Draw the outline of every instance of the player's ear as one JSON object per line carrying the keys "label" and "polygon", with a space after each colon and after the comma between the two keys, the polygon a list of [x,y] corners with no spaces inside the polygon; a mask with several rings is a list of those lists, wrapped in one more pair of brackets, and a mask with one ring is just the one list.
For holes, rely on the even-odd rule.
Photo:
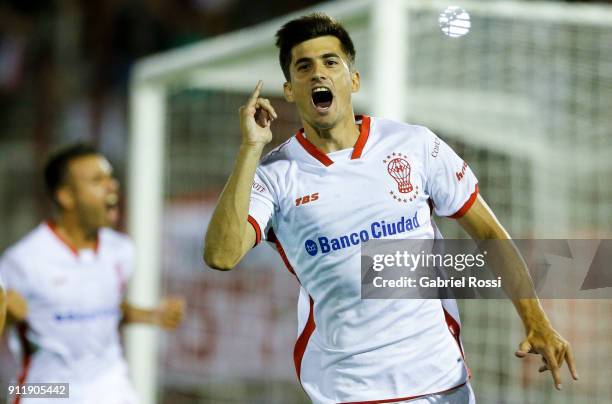
{"label": "player's ear", "polygon": [[358,71],[356,69],[355,71],[351,73],[352,88],[352,92],[358,92],[360,88],[360,75]]}
{"label": "player's ear", "polygon": [[61,208],[65,210],[70,210],[74,207],[75,203],[74,197],[71,191],[68,186],[64,185],[60,186],[56,192],[56,199]]}
{"label": "player's ear", "polygon": [[294,97],[292,87],[290,82],[285,82],[283,86],[284,96],[284,97],[286,101],[291,103],[294,102]]}

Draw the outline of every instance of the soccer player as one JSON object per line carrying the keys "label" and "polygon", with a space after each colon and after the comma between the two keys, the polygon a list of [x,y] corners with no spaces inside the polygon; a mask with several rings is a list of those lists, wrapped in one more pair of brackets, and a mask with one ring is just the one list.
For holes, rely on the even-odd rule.
{"label": "soccer player", "polygon": [[[164,299],[156,309],[150,310],[134,307],[125,301],[125,292],[134,264],[133,244],[128,237],[111,229],[118,217],[118,184],[112,175],[112,167],[106,159],[94,149],[86,145],[76,144],[63,149],[49,159],[44,172],[47,189],[56,209],[54,218],[41,224],[4,253],[0,263],[0,274],[8,291],[8,320],[15,325],[22,352],[23,368],[18,378],[19,383],[52,382],[69,384],[70,399],[49,399],[49,403],[68,402],[78,404],[136,404],[137,399],[128,379],[128,371],[120,344],[119,323],[138,322],[152,324],[168,329],[174,329],[181,323],[185,303],[179,298]],[[41,398],[22,399],[22,403],[42,404],[48,402]]]}
{"label": "soccer player", "polygon": [[[376,117],[354,115],[351,97],[360,88],[360,75],[355,66],[355,50],[347,31],[333,19],[321,14],[313,14],[288,22],[277,33],[280,62],[285,77],[284,94],[287,101],[295,103],[304,128],[260,160],[264,146],[272,139],[271,124],[278,116],[268,100],[260,97],[261,80],[240,112],[242,140],[233,171],[219,199],[206,234],[204,258],[209,267],[225,271],[233,268],[252,247],[264,240],[275,243],[282,258],[301,286],[298,304],[299,336],[293,353],[298,378],[313,403],[427,403],[475,403],[461,344],[458,311],[454,300],[361,300],[360,243],[377,238],[398,238],[433,239],[437,233],[430,213],[453,218],[475,239],[506,239],[510,238],[478,192],[477,180],[468,166],[446,144],[427,128]],[[560,366],[566,360],[573,377],[577,378],[570,345],[552,328],[537,299],[517,299],[513,301],[527,331],[516,355],[539,354],[546,360],[543,370],[551,369],[556,387],[561,389]],[[505,271],[519,271],[523,279],[529,279],[522,259],[514,249],[502,250]]]}

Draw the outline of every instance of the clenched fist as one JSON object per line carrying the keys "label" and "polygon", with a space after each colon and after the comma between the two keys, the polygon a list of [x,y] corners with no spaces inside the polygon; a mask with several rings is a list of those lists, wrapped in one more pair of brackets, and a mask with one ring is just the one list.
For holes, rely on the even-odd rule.
{"label": "clenched fist", "polygon": [[161,302],[156,310],[156,323],[161,327],[167,330],[174,330],[179,326],[183,319],[185,308],[185,302],[183,298],[169,297],[165,297]]}

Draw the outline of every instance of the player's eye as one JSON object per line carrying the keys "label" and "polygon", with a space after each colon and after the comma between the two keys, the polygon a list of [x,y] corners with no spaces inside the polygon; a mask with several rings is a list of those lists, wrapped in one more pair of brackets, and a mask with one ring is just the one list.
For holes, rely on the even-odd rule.
{"label": "player's eye", "polygon": [[297,67],[298,72],[299,71],[304,71],[308,68],[308,64],[302,64]]}
{"label": "player's eye", "polygon": [[339,63],[335,60],[329,60],[325,63],[329,66],[337,65]]}

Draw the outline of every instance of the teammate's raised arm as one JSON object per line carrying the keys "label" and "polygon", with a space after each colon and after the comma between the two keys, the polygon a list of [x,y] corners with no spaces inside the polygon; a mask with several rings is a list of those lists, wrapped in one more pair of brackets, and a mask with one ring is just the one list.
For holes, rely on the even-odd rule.
{"label": "teammate's raised arm", "polygon": [[271,123],[278,117],[268,99],[260,98],[260,94],[263,84],[260,80],[255,89],[245,104],[239,110],[242,140],[233,171],[222,192],[206,232],[204,247],[204,259],[207,265],[214,269],[225,270],[232,269],[255,243],[256,239],[255,229],[247,221],[250,195],[256,168],[261,156],[264,146],[272,140]]}

